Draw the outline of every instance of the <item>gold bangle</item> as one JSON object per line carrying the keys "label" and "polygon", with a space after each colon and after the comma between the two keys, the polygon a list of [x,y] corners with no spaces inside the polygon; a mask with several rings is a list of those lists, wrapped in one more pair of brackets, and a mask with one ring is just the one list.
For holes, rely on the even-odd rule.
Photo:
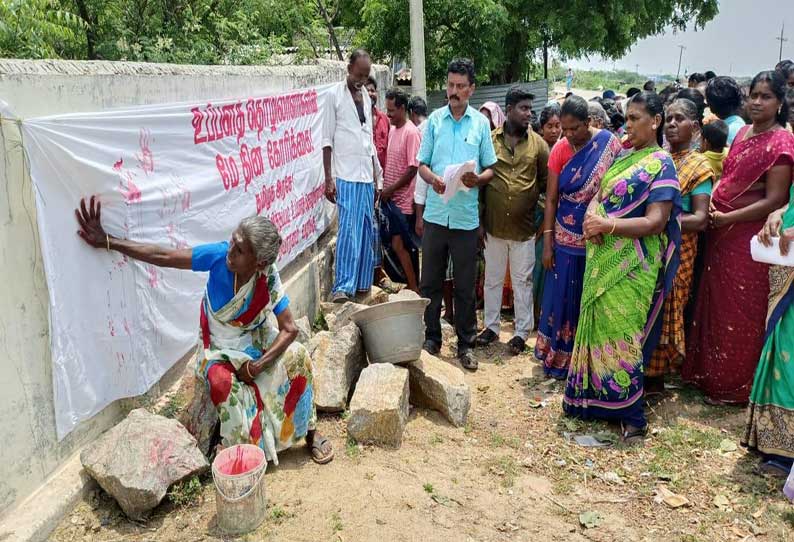
{"label": "gold bangle", "polygon": [[109,253],[110,249],[110,245],[109,234],[106,234],[106,242],[107,250]]}
{"label": "gold bangle", "polygon": [[613,217],[612,222],[613,225],[611,231],[609,232],[609,236],[610,235],[614,234],[616,227],[616,223],[617,225],[616,218],[615,220]]}
{"label": "gold bangle", "polygon": [[542,232],[544,235],[548,233],[552,233],[555,231],[552,229],[547,229]]}
{"label": "gold bangle", "polygon": [[251,362],[246,362],[243,367],[245,373],[246,373],[248,380],[253,380],[254,378],[251,374],[249,364]]}

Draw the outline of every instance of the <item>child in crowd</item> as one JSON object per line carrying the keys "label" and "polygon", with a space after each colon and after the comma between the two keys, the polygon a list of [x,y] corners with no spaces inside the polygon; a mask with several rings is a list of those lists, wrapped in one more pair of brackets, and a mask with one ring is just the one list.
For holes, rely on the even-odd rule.
{"label": "child in crowd", "polygon": [[716,184],[722,176],[723,162],[728,153],[727,140],[729,131],[726,122],[716,119],[703,126],[702,131],[701,151],[708,160],[714,173],[714,180]]}

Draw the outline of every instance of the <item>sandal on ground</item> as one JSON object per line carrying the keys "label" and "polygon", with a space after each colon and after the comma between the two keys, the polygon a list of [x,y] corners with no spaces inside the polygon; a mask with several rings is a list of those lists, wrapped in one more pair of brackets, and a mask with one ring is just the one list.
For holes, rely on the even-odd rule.
{"label": "sandal on ground", "polygon": [[515,336],[507,343],[510,352],[513,356],[518,355],[524,352],[526,345],[525,341],[521,337]]}
{"label": "sandal on ground", "polygon": [[461,364],[462,368],[472,371],[476,371],[478,368],[478,362],[475,358],[471,350],[466,350],[458,353],[458,359]]}
{"label": "sandal on ground", "polygon": [[766,460],[760,460],[757,470],[759,473],[774,476],[780,478],[787,478],[791,469],[787,467],[782,463],[773,459]]}
{"label": "sandal on ground", "polygon": [[490,329],[486,328],[476,337],[475,342],[475,346],[480,347],[485,347],[498,340],[498,335]]}
{"label": "sandal on ground", "polygon": [[621,441],[628,446],[632,446],[640,444],[644,441],[644,438],[647,434],[647,426],[643,428],[637,428],[627,429],[621,421]]}
{"label": "sandal on ground", "polygon": [[[334,452],[329,441],[326,437],[317,435],[313,438],[311,443],[309,446],[312,459],[315,463],[322,465],[329,463],[334,457]],[[323,451],[325,448],[326,452]]]}
{"label": "sandal on ground", "polygon": [[341,291],[335,292],[332,297],[332,302],[335,303],[341,304],[350,301],[350,296],[344,292]]}

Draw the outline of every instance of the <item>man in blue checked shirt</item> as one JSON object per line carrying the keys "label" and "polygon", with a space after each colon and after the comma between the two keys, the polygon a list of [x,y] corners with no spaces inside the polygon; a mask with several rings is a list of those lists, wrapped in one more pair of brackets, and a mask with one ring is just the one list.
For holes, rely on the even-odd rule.
{"label": "man in blue checked shirt", "polygon": [[[428,191],[423,217],[424,221],[423,250],[420,290],[423,296],[431,300],[424,314],[426,329],[424,349],[434,355],[439,352],[442,340],[440,320],[443,282],[446,274],[448,254],[452,259],[455,277],[454,293],[455,325],[458,341],[458,357],[464,369],[477,370],[477,363],[472,354],[477,328],[475,301],[476,259],[478,244],[479,211],[478,206],[479,188],[489,183],[493,176],[491,168],[497,161],[492,141],[488,120],[468,103],[475,89],[475,71],[473,62],[468,59],[453,59],[448,66],[447,90],[448,106],[434,111],[427,120],[427,125],[417,158],[420,163],[419,174],[434,190]],[[447,166],[461,164],[472,159],[476,164],[476,172],[465,173],[461,181],[470,190],[457,192],[446,204],[442,199],[445,187],[443,175]]]}

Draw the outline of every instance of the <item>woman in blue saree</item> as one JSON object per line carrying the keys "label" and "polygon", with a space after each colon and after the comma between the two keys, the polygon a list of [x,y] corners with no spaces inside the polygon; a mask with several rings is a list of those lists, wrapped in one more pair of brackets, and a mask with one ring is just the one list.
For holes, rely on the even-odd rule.
{"label": "woman in blue saree", "polygon": [[564,103],[561,110],[561,121],[564,137],[554,145],[549,158],[549,175],[542,233],[544,240],[542,261],[545,269],[545,275],[535,355],[542,362],[546,375],[563,380],[567,375],[578,321],[585,264],[585,246],[582,229],[586,209],[600,187],[602,178],[622,149],[620,142],[611,132],[591,127],[587,101],[580,97],[571,95]]}
{"label": "woman in blue saree", "polygon": [[[275,226],[265,217],[253,216],[243,220],[227,241],[179,249],[174,249],[117,238],[106,233],[101,224],[101,204],[91,197],[89,207],[83,199],[79,210],[74,211],[81,229],[77,232],[91,247],[117,251],[127,256],[156,266],[210,272],[201,306],[196,372],[198,377],[207,383],[211,400],[217,409],[220,423],[221,447],[239,444],[253,444],[262,448],[268,460],[278,464],[278,452],[296,445],[304,439],[314,461],[321,464],[331,461],[334,455],[330,442],[316,431],[316,413],[313,398],[313,383],[311,359],[305,347],[295,341],[298,331],[289,309],[289,301],[283,290],[275,263],[282,240]],[[270,314],[275,316],[277,327],[270,323]]]}

